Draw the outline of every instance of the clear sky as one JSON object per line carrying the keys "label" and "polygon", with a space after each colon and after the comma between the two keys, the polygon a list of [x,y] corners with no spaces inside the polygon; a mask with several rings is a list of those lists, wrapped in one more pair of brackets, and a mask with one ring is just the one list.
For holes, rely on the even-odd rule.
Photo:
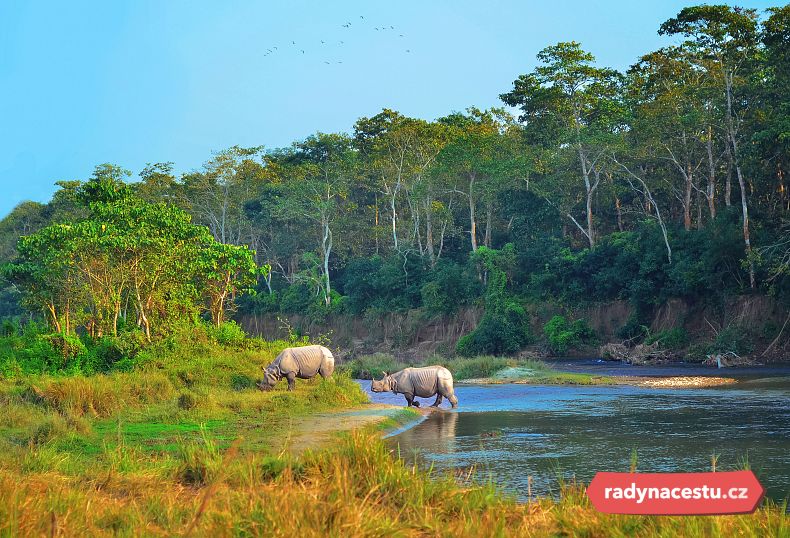
{"label": "clear sky", "polygon": [[[656,34],[659,24],[693,1],[501,0],[297,1],[214,1],[136,0],[64,1],[2,0],[0,7],[0,218],[23,200],[48,201],[59,179],[87,179],[96,164],[108,162],[124,166],[136,175],[147,162],[174,161],[178,173],[198,168],[216,151],[235,145],[280,147],[319,131],[350,131],[357,117],[373,115],[385,107],[428,120],[471,106],[501,106],[497,95],[509,89],[514,78],[534,68],[537,51],[559,41],[577,40],[604,65],[624,70],[642,54],[670,43]],[[751,1],[741,5],[762,9],[782,2]]]}

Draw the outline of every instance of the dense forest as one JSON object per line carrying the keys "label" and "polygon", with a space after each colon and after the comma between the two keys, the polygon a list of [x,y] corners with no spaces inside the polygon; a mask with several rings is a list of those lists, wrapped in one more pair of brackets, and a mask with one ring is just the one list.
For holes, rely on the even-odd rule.
{"label": "dense forest", "polygon": [[20,320],[43,319],[57,334],[97,337],[132,331],[146,341],[166,333],[175,324],[204,317],[218,327],[233,313],[305,314],[320,319],[338,312],[362,316],[417,309],[427,318],[451,315],[469,304],[486,308],[477,329],[458,343],[459,352],[513,352],[530,341],[525,304],[546,301],[576,304],[619,299],[630,302],[635,312],[619,332],[623,338],[635,337],[653,310],[670,297],[712,303],[737,294],[763,294],[790,305],[790,197],[786,177],[790,156],[790,6],[765,11],[725,6],[686,7],[657,30],[677,44],[641,56],[625,73],[601,66],[578,42],[562,42],[538,52],[536,69],[521,75],[500,96],[503,107],[483,110],[474,107],[429,121],[388,109],[357,120],[351,133],[318,133],[282,149],[233,147],[216,153],[199,169],[176,176],[173,163],[149,164],[136,177],[119,165],[102,164],[85,181],[61,181],[50,203],[23,202],[0,222],[0,314],[9,333]]}

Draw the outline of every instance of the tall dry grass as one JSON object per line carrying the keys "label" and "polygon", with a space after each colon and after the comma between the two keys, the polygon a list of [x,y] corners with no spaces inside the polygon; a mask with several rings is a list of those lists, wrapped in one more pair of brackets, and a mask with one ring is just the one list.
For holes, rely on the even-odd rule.
{"label": "tall dry grass", "polygon": [[[692,517],[649,517],[604,515],[592,508],[580,486],[566,486],[559,501],[544,499],[522,505],[496,491],[491,485],[461,487],[449,477],[433,477],[394,458],[377,438],[366,432],[349,434],[333,448],[306,454],[302,459],[263,457],[255,452],[217,452],[213,447],[191,448],[172,459],[143,462],[129,472],[99,469],[82,476],[68,476],[54,472],[19,474],[0,469],[0,535],[17,536],[135,535],[166,536],[189,534],[193,536],[682,536],[787,536],[787,517],[775,506],[763,508],[753,515]],[[185,465],[213,469],[197,481],[184,473]],[[146,458],[143,453],[132,458]]]}

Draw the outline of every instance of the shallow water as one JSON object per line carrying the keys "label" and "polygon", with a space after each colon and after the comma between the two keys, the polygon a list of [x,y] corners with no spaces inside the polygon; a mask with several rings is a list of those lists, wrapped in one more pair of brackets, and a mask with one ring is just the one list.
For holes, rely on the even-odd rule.
{"label": "shallow water", "polygon": [[[633,450],[638,458],[637,469],[644,472],[697,472],[711,470],[711,454],[718,454],[717,470],[741,469],[748,462],[772,498],[780,500],[790,494],[790,383],[787,378],[776,378],[768,382],[750,381],[735,388],[691,389],[661,389],[626,386],[456,385],[456,393],[460,402],[459,410],[435,413],[416,426],[387,440],[406,459],[437,470],[465,471],[474,465],[478,479],[490,479],[522,499],[527,499],[527,478],[532,475],[532,494],[556,494],[559,477],[588,482],[597,471],[629,471]],[[402,395],[370,394],[373,402],[405,404]],[[369,391],[370,382],[359,381]],[[425,399],[421,405],[430,405],[433,401]]]}

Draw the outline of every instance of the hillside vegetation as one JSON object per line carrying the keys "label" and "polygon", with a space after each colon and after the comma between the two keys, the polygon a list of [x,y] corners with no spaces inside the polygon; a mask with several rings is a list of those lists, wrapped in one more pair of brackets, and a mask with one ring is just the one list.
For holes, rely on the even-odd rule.
{"label": "hillside vegetation", "polygon": [[[131,172],[116,164],[101,164],[85,181],[63,181],[49,203],[23,202],[0,222],[0,263],[7,261],[0,282],[0,318],[45,320],[56,333],[107,336],[138,329],[147,342],[167,334],[173,322],[203,317],[218,326],[231,315],[302,315],[316,322],[341,312],[374,323],[387,313],[418,311],[426,322],[471,307],[485,308],[478,328],[467,328],[455,351],[466,355],[511,353],[543,337],[529,330],[533,305],[559,305],[562,314],[595,303],[619,300],[630,304],[630,318],[621,321],[615,336],[634,345],[653,336],[647,330],[661,305],[673,299],[714,309],[741,294],[772,296],[785,310],[770,319],[758,318],[748,327],[728,319],[689,336],[708,345],[724,330],[764,334],[766,346],[781,332],[790,300],[788,155],[789,7],[756,10],[717,5],[685,8],[656,29],[677,43],[645,54],[623,73],[597,63],[578,41],[551,44],[537,54],[537,66],[501,89],[504,108],[452,110],[434,120],[413,118],[391,109],[356,120],[350,133],[317,133],[284,148],[233,147],[215,154],[199,169],[177,175],[173,163],[151,163],[130,183]],[[546,341],[559,351],[567,342]],[[787,331],[774,350],[787,344]]]}

